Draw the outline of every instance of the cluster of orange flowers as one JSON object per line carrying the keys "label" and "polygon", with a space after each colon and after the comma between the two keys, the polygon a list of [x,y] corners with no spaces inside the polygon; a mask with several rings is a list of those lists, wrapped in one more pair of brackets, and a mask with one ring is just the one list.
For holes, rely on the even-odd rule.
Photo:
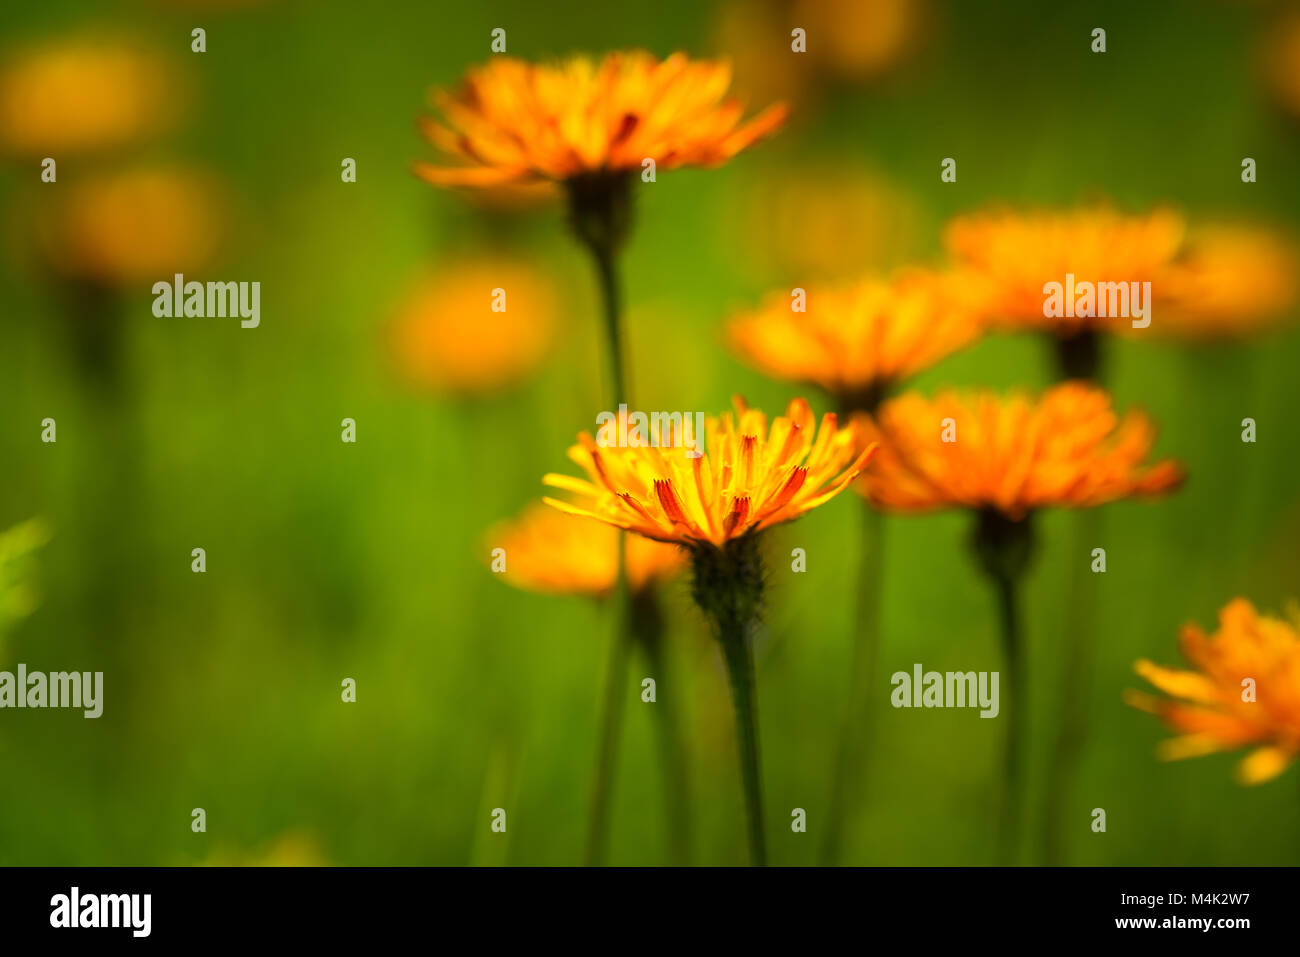
{"label": "cluster of orange flowers", "polygon": [[[822,389],[851,421],[827,414],[818,430],[807,401],[796,400],[775,420],[738,402],[736,411],[708,420],[708,453],[693,459],[673,449],[602,447],[585,432],[569,453],[586,478],[549,474],[544,481],[571,496],[546,500],[557,509],[698,552],[799,517],[852,485],[872,504],[894,512],[949,507],[996,511],[1016,523],[1038,508],[1088,506],[1169,492],[1183,477],[1174,461],[1148,462],[1156,430],[1143,413],[1118,414],[1105,390],[1086,382],[1064,382],[1039,396],[985,392],[891,395],[910,379],[994,329],[1048,331],[1058,336],[1120,330],[1113,318],[1044,316],[1044,283],[1070,274],[1094,282],[1151,282],[1161,330],[1193,337],[1235,337],[1254,331],[1295,304],[1295,253],[1288,239],[1270,232],[1230,225],[1194,230],[1172,209],[1134,215],[1096,206],[1064,212],[992,211],[956,218],[945,231],[951,269],[915,270],[823,288],[775,292],[761,309],[728,323],[727,342],[740,357],[774,378]],[[435,98],[444,119],[424,122],[425,136],[460,165],[418,164],[417,174],[438,186],[479,186],[630,173],[652,158],[660,169],[721,163],[778,128],[785,113],[778,105],[745,122],[740,104],[725,99],[730,76],[726,65],[633,53],[540,66],[502,58],[469,73],[458,91]],[[608,593],[613,569],[608,541],[593,549],[546,546],[537,552],[546,573],[520,573],[540,589]],[[1269,755],[1295,749],[1294,700],[1289,707],[1212,720],[1196,712],[1197,728],[1218,742],[1283,737]],[[540,519],[532,512],[518,527],[499,536],[533,543]],[[1271,679],[1300,687],[1293,656]],[[1142,668],[1164,688],[1189,688],[1148,665]],[[1190,721],[1188,712],[1165,709],[1171,722]]]}

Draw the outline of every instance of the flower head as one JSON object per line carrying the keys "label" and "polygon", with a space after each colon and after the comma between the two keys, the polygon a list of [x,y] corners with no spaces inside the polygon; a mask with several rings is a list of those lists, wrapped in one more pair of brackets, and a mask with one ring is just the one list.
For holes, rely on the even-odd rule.
{"label": "flower head", "polygon": [[1014,520],[1039,507],[1091,507],[1131,496],[1156,494],[1170,490],[1180,482],[1183,470],[1171,460],[1144,465],[1154,439],[1154,427],[1146,416],[1135,411],[1119,418],[1106,391],[1080,382],[1068,382],[1051,388],[1037,400],[1024,395],[1000,396],[987,392],[968,394],[943,392],[931,399],[912,393],[883,404],[874,422],[862,418],[863,438],[880,442],[878,454],[857,488],[875,504],[888,510],[913,511],[952,507],[995,510]]}
{"label": "flower head", "polygon": [[[511,386],[534,372],[546,357],[554,338],[556,323],[555,293],[544,275],[521,262],[474,259],[446,265],[420,281],[401,304],[392,332],[394,361],[412,382],[438,392],[463,395],[488,393]],[[503,291],[505,308],[494,312],[495,290]]]}
{"label": "flower head", "polygon": [[1181,735],[1162,744],[1159,754],[1169,760],[1246,747],[1255,748],[1238,766],[1238,779],[1247,784],[1262,783],[1281,773],[1300,753],[1300,634],[1294,624],[1258,614],[1249,601],[1238,597],[1220,611],[1218,632],[1207,636],[1195,623],[1184,626],[1180,636],[1181,651],[1195,670],[1168,669],[1142,659],[1135,664],[1136,672],[1171,698],[1158,698],[1132,691],[1126,696],[1129,703],[1158,716]]}
{"label": "flower head", "polygon": [[53,156],[122,147],[160,130],[176,114],[176,81],[161,59],[132,45],[103,39],[78,39],[37,47],[20,53],[0,68],[0,150],[17,155]]}
{"label": "flower head", "polygon": [[938,274],[910,271],[890,281],[867,280],[848,287],[808,293],[806,312],[794,312],[789,292],[774,294],[759,312],[732,320],[728,328],[729,344],[745,361],[777,379],[819,386],[838,399],[845,408],[871,408],[886,389],[971,343],[983,330],[975,300],[963,295],[960,278]]}
{"label": "flower head", "polygon": [[1183,243],[1184,219],[1170,210],[1159,210],[1143,215],[1126,215],[1104,207],[1061,212],[1017,213],[1002,211],[959,217],[949,224],[944,238],[948,249],[959,262],[986,275],[992,286],[991,315],[1008,327],[1071,333],[1087,327],[1110,327],[1115,317],[1044,317],[1045,283],[1063,283],[1067,274],[1073,274],[1077,281],[1094,283],[1155,281],[1160,270],[1174,258]]}
{"label": "flower head", "polygon": [[214,257],[224,221],[222,190],[210,176],[187,168],[162,166],[137,168],[86,178],[68,186],[62,199],[43,209],[37,219],[37,248],[54,271],[68,278],[110,285],[155,280],[202,267]]}
{"label": "flower head", "polygon": [[1189,338],[1208,339],[1238,338],[1257,332],[1295,305],[1297,292],[1295,273],[1300,258],[1292,241],[1269,230],[1237,225],[1220,225],[1192,233],[1181,255],[1164,269],[1154,288],[1166,317],[1159,327],[1173,334]]}
{"label": "flower head", "polygon": [[798,398],[769,425],[766,415],[736,399],[736,412],[706,419],[707,452],[692,458],[681,448],[640,445],[605,447],[584,431],[568,456],[586,472],[586,480],[552,473],[544,477],[545,484],[574,493],[578,504],[548,498],[544,500],[560,510],[597,519],[658,541],[673,542],[697,549],[721,545],[743,536],[797,518],[839,494],[857,476],[874,450],[869,447],[859,453],[855,427],[839,428],[834,412],[824,415],[819,429],[808,403]]}
{"label": "flower head", "polygon": [[534,179],[567,180],[585,174],[640,170],[645,159],[653,159],[658,169],[719,165],[780,126],[785,116],[784,106],[773,106],[744,123],[741,105],[724,99],[730,82],[730,67],[724,63],[692,60],[680,52],[661,61],[644,51],[610,53],[598,62],[579,56],[553,65],[539,65],[501,56],[468,71],[458,92],[433,95],[446,122],[424,118],[423,134],[440,150],[463,161],[463,166],[445,167],[419,162],[415,173],[434,185],[481,187]]}
{"label": "flower head", "polygon": [[[525,590],[554,594],[604,597],[613,592],[617,581],[619,532],[609,526],[576,519],[541,503],[535,503],[513,520],[501,523],[488,532],[487,540],[492,548],[505,548],[506,566],[503,576],[507,582]],[[674,576],[684,566],[684,554],[678,547],[631,535],[626,542],[626,575],[633,592]]]}

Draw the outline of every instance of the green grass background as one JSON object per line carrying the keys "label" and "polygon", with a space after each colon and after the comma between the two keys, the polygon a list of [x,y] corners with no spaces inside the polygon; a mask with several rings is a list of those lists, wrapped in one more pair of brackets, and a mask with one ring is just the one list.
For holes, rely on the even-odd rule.
{"label": "green grass background", "polygon": [[[475,402],[440,400],[402,385],[385,354],[384,324],[410,279],[425,265],[490,244],[465,204],[414,179],[408,164],[429,153],[413,127],[427,90],[487,57],[490,29],[507,27],[510,53],[528,58],[629,46],[719,54],[709,4],[271,2],[234,12],[182,12],[164,3],[7,4],[0,18],[6,48],[100,24],[173,48],[195,84],[194,106],[179,130],[149,154],[209,164],[235,185],[237,228],[211,278],[261,280],[263,325],[153,318],[147,286],[127,297],[127,393],[116,405],[95,397],[64,352],[54,295],[10,255],[0,267],[0,527],[40,514],[56,535],[39,556],[42,606],[0,645],[0,668],[104,670],[105,712],[96,722],[69,711],[0,711],[0,864],[169,864],[256,853],[286,833],[308,833],[327,861],[344,864],[570,864],[580,862],[595,745],[598,683],[613,616],[583,600],[538,597],[510,589],[484,568],[482,531],[539,494],[541,473],[565,466],[564,447],[604,406],[593,281],[557,210],[522,218],[510,241],[556,276],[566,335],[540,377],[507,396]],[[742,368],[719,345],[722,320],[787,279],[757,270],[733,211],[804,166],[831,158],[870,165],[912,201],[913,258],[936,258],[945,219],[988,202],[1066,204],[1100,195],[1135,208],[1171,200],[1199,219],[1226,215],[1293,223],[1300,208],[1299,131],[1270,108],[1255,70],[1272,5],[1189,1],[1082,5],[938,3],[925,47],[879,83],[836,91],[771,141],[720,170],[670,172],[637,193],[637,226],[625,262],[633,374],[640,408],[721,410],[735,391],[772,410],[795,392]],[[1152,752],[1164,729],[1120,702],[1138,656],[1176,663],[1176,630],[1240,594],[1275,612],[1300,591],[1298,335],[1286,330],[1247,347],[1196,352],[1149,340],[1114,345],[1111,382],[1121,405],[1142,404],[1163,427],[1158,449],[1187,463],[1189,483],[1166,503],[1113,505],[1100,521],[1110,571],[1095,580],[1097,664],[1088,704],[1091,735],[1070,800],[1067,860],[1079,864],[1294,864],[1300,851],[1300,781],[1294,768],[1265,787],[1238,787],[1229,756],[1163,765]],[[963,515],[888,520],[877,746],[843,856],[848,863],[977,864],[993,861],[1002,724],[962,710],[891,710],[886,676],[895,669],[998,670],[994,607],[968,556]],[[770,603],[757,674],[771,855],[781,865],[816,861],[849,657],[858,502],[847,496],[771,536]],[[743,863],[743,819],[725,680],[714,649],[680,584],[671,592],[673,682],[690,736],[696,862]],[[1088,558],[1071,550],[1071,517],[1047,514],[1027,594],[1033,780],[1052,741],[1068,566]],[[613,863],[658,864],[667,860],[649,707],[631,697],[609,841]],[[1050,369],[1038,341],[993,338],[926,374],[916,384],[1044,385]],[[43,193],[34,165],[8,164],[0,174],[6,222]],[[1042,840],[1034,790],[1023,826],[1030,850]],[[1108,53],[1091,55],[1087,37],[1095,25],[1108,29]],[[207,27],[208,53],[187,52],[193,25]],[[958,158],[958,183],[940,184],[939,160]],[[785,554],[806,548],[808,573],[791,575]],[[341,157],[358,159],[358,183],[339,183]],[[58,444],[38,441],[43,417],[58,419]],[[1258,160],[1259,182],[1240,183],[1241,157]],[[507,834],[489,833],[489,811],[508,810]],[[342,417],[357,419],[357,445],[339,442]],[[1260,423],[1257,445],[1239,441],[1244,416]],[[790,833],[793,807],[808,810],[809,833]],[[342,678],[357,679],[358,703],[340,703]],[[207,549],[208,573],[190,573],[193,547]],[[1091,833],[1091,808],[1107,809],[1108,832]],[[193,807],[207,809],[207,833],[190,832]]]}

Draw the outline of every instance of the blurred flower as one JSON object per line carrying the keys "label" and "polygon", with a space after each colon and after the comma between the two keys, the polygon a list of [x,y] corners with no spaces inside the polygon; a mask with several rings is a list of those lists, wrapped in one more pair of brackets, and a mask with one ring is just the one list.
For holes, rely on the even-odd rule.
{"label": "blurred flower", "polygon": [[109,39],[81,39],[50,43],[21,52],[0,67],[0,151],[11,154],[60,157],[73,153],[111,149],[127,145],[167,128],[178,111],[176,78],[161,58],[133,44]]}
{"label": "blurred flower", "polygon": [[736,416],[729,412],[706,420],[707,451],[693,459],[683,449],[646,446],[602,447],[585,431],[568,454],[587,474],[587,480],[556,474],[545,475],[544,483],[576,494],[581,506],[550,498],[544,501],[566,512],[593,518],[659,541],[678,543],[698,550],[707,546],[721,547],[733,539],[797,518],[839,494],[862,469],[872,450],[857,452],[855,428],[838,428],[835,413],[824,415],[819,433],[812,411],[804,400],[795,398],[769,428],[766,415],[736,399]]}
{"label": "blurred flower", "polygon": [[[493,548],[505,548],[507,570],[502,574],[507,582],[525,590],[554,594],[605,597],[614,591],[618,572],[619,532],[608,526],[589,521],[580,521],[541,503],[534,503],[515,519],[498,525],[488,532],[488,541]],[[634,592],[675,575],[684,565],[684,555],[677,547],[631,535],[626,542],[627,579]]]}
{"label": "blurred flower", "polygon": [[731,78],[727,64],[692,60],[680,53],[661,61],[646,52],[611,52],[598,63],[587,57],[576,57],[555,65],[538,65],[502,56],[469,71],[456,94],[435,93],[434,101],[444,115],[446,125],[428,117],[421,122],[425,135],[438,148],[468,164],[449,168],[418,162],[415,173],[438,186],[485,186],[536,179],[567,180],[585,174],[640,170],[644,159],[653,158],[659,171],[688,165],[717,166],[777,128],[785,118],[784,106],[774,106],[743,124],[741,105],[723,99]]}
{"label": "blurred flower", "polygon": [[1209,637],[1195,624],[1185,625],[1179,638],[1183,655],[1195,668],[1188,671],[1161,667],[1143,659],[1136,662],[1136,672],[1171,698],[1166,699],[1135,692],[1126,694],[1127,703],[1157,715],[1181,736],[1162,743],[1159,754],[1165,759],[1177,759],[1250,746],[1256,748],[1238,764],[1237,775],[1243,784],[1258,784],[1278,776],[1300,752],[1300,634],[1294,624],[1257,614],[1250,602],[1238,597],[1219,612],[1219,630]]}
{"label": "blurred flower", "polygon": [[1045,283],[1063,282],[1068,272],[1081,282],[1153,282],[1177,254],[1184,240],[1183,217],[1166,209],[1140,215],[1125,215],[1103,206],[1062,212],[1020,213],[997,211],[958,217],[947,226],[945,244],[957,261],[984,274],[990,280],[992,317],[1007,327],[1072,333],[1083,328],[1105,328],[1130,322],[1126,318],[1044,317]]}
{"label": "blurred flower", "polygon": [[748,363],[778,380],[816,385],[833,395],[844,409],[872,410],[890,387],[976,340],[983,330],[976,303],[960,276],[909,270],[888,281],[871,278],[846,287],[808,291],[807,312],[794,312],[790,292],[774,293],[759,312],[732,320],[727,331],[730,346]]}
{"label": "blurred flower", "polygon": [[942,392],[932,400],[913,393],[885,403],[874,422],[863,416],[860,426],[864,440],[881,443],[875,460],[856,489],[880,508],[909,512],[956,506],[994,510],[1015,522],[1039,507],[1089,507],[1132,496],[1160,494],[1173,488],[1182,480],[1182,468],[1171,460],[1143,465],[1154,441],[1154,426],[1144,414],[1133,411],[1119,419],[1108,392],[1078,381],[1054,386],[1036,400],[1020,394],[1004,398],[989,392],[969,394]]}
{"label": "blurred flower", "polygon": [[218,245],[225,199],[215,181],[205,174],[182,167],[147,167],[81,179],[61,189],[57,198],[37,216],[37,246],[42,258],[62,277],[111,286],[170,278],[175,273],[198,269],[210,261]]}
{"label": "blurred flower", "polygon": [[1297,290],[1295,276],[1298,260],[1296,248],[1286,237],[1268,230],[1238,225],[1223,225],[1194,231],[1179,257],[1167,265],[1153,285],[1153,294],[1162,307],[1161,331],[1191,338],[1240,338],[1257,332],[1295,305]]}
{"label": "blurred flower", "polygon": [[[543,362],[553,341],[556,323],[555,292],[544,274],[523,262],[482,258],[446,264],[417,284],[401,306],[393,329],[393,355],[400,369],[416,384],[440,392],[456,394],[481,394],[501,390],[531,376]],[[505,292],[504,308],[495,312],[496,289]]]}
{"label": "blurred flower", "polygon": [[50,531],[45,522],[39,519],[31,519],[0,532],[0,634],[9,623],[28,616],[37,606],[37,595],[30,582],[28,572],[32,554],[50,539]]}
{"label": "blurred flower", "polygon": [[809,58],[816,67],[842,79],[861,82],[873,79],[895,66],[915,46],[926,11],[926,4],[918,0],[795,0],[790,16],[790,26],[801,26],[807,31]]}
{"label": "blurred flower", "polygon": [[[773,274],[797,277],[801,282],[827,279],[841,281],[879,267],[891,267],[910,260],[917,244],[917,205],[884,177],[853,160],[790,168],[735,195],[726,221],[728,247],[737,249],[739,259],[770,280]],[[742,243],[735,241],[738,223]]]}
{"label": "blurred flower", "polygon": [[1292,13],[1274,24],[1270,29],[1262,59],[1267,81],[1275,99],[1281,108],[1300,118],[1300,14]]}

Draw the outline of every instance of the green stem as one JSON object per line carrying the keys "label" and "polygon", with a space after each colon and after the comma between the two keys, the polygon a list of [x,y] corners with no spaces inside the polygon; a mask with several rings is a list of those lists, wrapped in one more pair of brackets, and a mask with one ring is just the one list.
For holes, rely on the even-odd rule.
{"label": "green stem", "polygon": [[657,593],[651,585],[636,594],[633,599],[633,634],[645,653],[649,669],[656,682],[656,699],[653,709],[663,774],[665,810],[669,843],[669,861],[674,866],[686,866],[690,857],[690,822],[688,810],[688,778],[685,746],[681,733],[674,685],[668,680],[664,636],[664,623]]}
{"label": "green stem", "polygon": [[588,836],[585,859],[586,866],[600,866],[605,860],[610,804],[627,695],[627,681],[631,633],[623,610],[627,604],[625,573],[625,535],[619,534],[619,570],[616,600],[616,622],[605,673],[596,766],[592,785]]}
{"label": "green stem", "polygon": [[870,707],[871,687],[880,640],[879,615],[882,571],[881,546],[883,535],[883,520],[880,512],[864,502],[862,506],[862,546],[859,560],[855,628],[848,702],[840,731],[825,838],[822,848],[822,864],[832,866],[838,863],[843,851],[845,820],[851,797],[856,796],[858,806],[863,802],[862,786],[871,743]]}
{"label": "green stem", "polygon": [[1016,580],[1011,576],[1002,575],[995,577],[1006,675],[1000,710],[1006,715],[1008,702],[1010,706],[1004,755],[1004,774],[999,843],[1000,863],[1005,866],[1013,865],[1017,860],[1018,829],[1024,737],[1023,732],[1027,711],[1021,694],[1023,687],[1023,648],[1018,609]]}
{"label": "green stem", "polygon": [[766,851],[764,835],[756,701],[752,650],[747,627],[737,622],[718,635],[730,681],[736,722],[740,767],[745,800],[751,862],[754,866],[766,866]]}
{"label": "green stem", "polygon": [[1075,769],[1086,738],[1086,704],[1094,654],[1094,627],[1095,592],[1089,565],[1091,550],[1100,539],[1098,510],[1086,510],[1075,514],[1074,542],[1068,582],[1062,679],[1060,695],[1061,705],[1056,744],[1049,752],[1044,808],[1043,865],[1057,866],[1062,863],[1064,835],[1069,831],[1066,806]]}

